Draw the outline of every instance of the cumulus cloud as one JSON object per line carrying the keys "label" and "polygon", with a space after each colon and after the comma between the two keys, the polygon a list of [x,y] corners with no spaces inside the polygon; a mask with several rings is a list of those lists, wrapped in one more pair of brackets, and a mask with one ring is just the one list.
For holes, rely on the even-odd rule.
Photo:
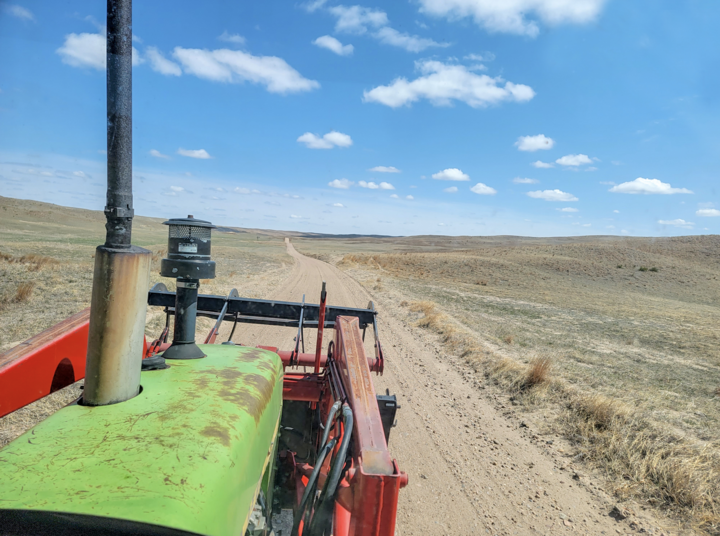
{"label": "cumulus cloud", "polygon": [[[106,35],[99,33],[82,33],[78,34],[72,33],[66,36],[63,45],[55,51],[61,57],[61,61],[66,64],[75,67],[87,67],[99,70],[105,70],[106,66]],[[143,62],[137,49],[132,46],[132,61],[133,67]]]}
{"label": "cumulus cloud", "polygon": [[80,178],[87,178],[87,175],[82,171],[75,171],[74,170],[73,175]]}
{"label": "cumulus cloud", "polygon": [[542,134],[532,136],[520,136],[514,145],[521,151],[534,152],[538,150],[546,150],[550,149],[554,146],[555,142],[553,139],[547,137]]}
{"label": "cumulus cloud", "polygon": [[173,54],[176,60],[180,62],[185,73],[204,79],[216,82],[235,83],[249,82],[265,86],[268,92],[284,94],[296,92],[308,91],[319,88],[320,84],[316,81],[305,78],[282,59],[274,56],[256,56],[242,51],[225,49],[210,50],[175,47]]}
{"label": "cumulus cloud", "polygon": [[374,182],[369,182],[362,180],[358,182],[359,186],[363,188],[374,189],[379,189],[380,187],[379,185]]}
{"label": "cumulus cloud", "polygon": [[198,159],[210,159],[212,158],[207,151],[203,149],[193,150],[188,150],[181,148],[177,149],[177,154],[188,157]]}
{"label": "cumulus cloud", "polygon": [[328,186],[339,189],[349,189],[353,182],[345,178],[341,178],[343,179],[336,179],[328,183]]}
{"label": "cumulus cloud", "polygon": [[333,203],[332,205],[333,207],[342,208],[347,208],[341,203]]}
{"label": "cumulus cloud", "polygon": [[525,85],[506,82],[500,77],[493,78],[487,75],[474,73],[463,65],[447,64],[434,60],[425,60],[414,63],[421,76],[411,81],[403,77],[397,78],[388,85],[376,87],[363,93],[363,102],[376,102],[394,108],[409,105],[422,99],[426,99],[435,106],[450,106],[456,100],[475,108],[484,107],[506,101],[525,102],[533,98],[535,93],[531,87]]}
{"label": "cumulus cloud", "polygon": [[334,147],[348,147],[352,145],[352,140],[350,136],[336,131],[332,131],[320,137],[310,132],[307,132],[300,136],[296,141],[300,143],[304,143],[309,149],[331,149]]}
{"label": "cumulus cloud", "polygon": [[692,194],[693,192],[685,188],[674,188],[668,183],[664,183],[657,179],[637,178],[637,179],[617,185],[612,187],[609,191],[614,193],[637,194]]}
{"label": "cumulus cloud", "polygon": [[720,210],[714,209],[698,209],[695,214],[698,216],[705,217],[720,217]]}
{"label": "cumulus cloud", "polygon": [[564,24],[584,24],[594,21],[599,15],[606,0],[441,0],[419,0],[422,12],[429,15],[455,20],[467,17],[473,18],[476,24],[491,32],[509,33],[536,37],[539,32],[538,20],[545,24],[553,26]]}
{"label": "cumulus cloud", "polygon": [[456,193],[458,190],[458,188],[454,186],[449,187],[442,190],[445,192],[450,193]]}
{"label": "cumulus cloud", "polygon": [[493,195],[497,193],[495,189],[486,185],[482,183],[478,183],[469,189],[476,194],[483,195]]}
{"label": "cumulus cloud", "polygon": [[23,20],[34,21],[35,18],[32,12],[28,9],[18,5],[11,4],[7,4],[4,6],[4,10],[13,16]]}
{"label": "cumulus cloud", "polygon": [[470,177],[457,168],[448,168],[432,175],[432,178],[436,180],[459,181],[469,181]]}
{"label": "cumulus cloud", "polygon": [[395,187],[390,183],[386,182],[382,182],[379,184],[379,188],[385,190],[395,190]]}
{"label": "cumulus cloud", "polygon": [[552,168],[555,166],[551,163],[547,163],[539,160],[532,163],[534,167],[542,169]]}
{"label": "cumulus cloud", "polygon": [[246,41],[245,37],[238,34],[231,34],[225,30],[218,38],[221,41],[232,43],[239,45],[243,45]]}
{"label": "cumulus cloud", "polygon": [[178,64],[164,57],[164,55],[155,47],[147,47],[147,48],[145,53],[152,69],[161,74],[168,76],[181,76],[182,70]]}
{"label": "cumulus cloud", "polygon": [[579,211],[579,209],[570,207],[567,207],[563,208],[555,209],[562,212],[570,213],[574,213]]}
{"label": "cumulus cloud", "polygon": [[414,197],[411,195],[407,195],[406,198],[408,200],[414,200]]}
{"label": "cumulus cloud", "polygon": [[[432,47],[448,47],[449,43],[440,43],[428,38],[423,38],[399,31],[389,26],[389,19],[384,11],[356,5],[348,6],[339,5],[328,8],[327,11],[336,18],[335,32],[359,35],[367,34],[376,39],[381,43],[402,48],[410,52],[419,52]],[[323,6],[326,2],[314,2],[305,6],[308,11],[314,11]]]}
{"label": "cumulus cloud", "polygon": [[171,157],[170,156],[163,154],[159,151],[155,149],[151,149],[149,152],[150,155],[157,158],[165,159],[169,159]]}
{"label": "cumulus cloud", "polygon": [[344,6],[340,5],[331,7],[327,10],[337,18],[335,27],[335,31],[356,34],[363,34],[367,32],[369,28],[379,28],[388,25],[389,21],[385,12],[357,5],[353,6]]}
{"label": "cumulus cloud", "polygon": [[400,197],[396,194],[391,194],[390,197],[396,199],[397,199]]}
{"label": "cumulus cloud", "polygon": [[563,166],[578,166],[592,163],[592,159],[590,159],[587,155],[581,154],[574,155],[567,155],[560,158],[556,160],[556,163]]}
{"label": "cumulus cloud", "polygon": [[368,170],[372,172],[391,173],[399,173],[402,171],[393,166],[377,166],[370,169]]}
{"label": "cumulus cloud", "polygon": [[348,56],[352,54],[354,50],[354,48],[352,44],[343,45],[340,41],[333,37],[328,35],[324,35],[311,42],[319,47],[329,50],[340,56]]}
{"label": "cumulus cloud", "polygon": [[527,193],[527,195],[533,198],[546,200],[547,201],[552,201],[567,202],[578,201],[578,198],[573,195],[569,193],[564,192],[558,189],[552,189],[554,190],[532,191]]}
{"label": "cumulus cloud", "polygon": [[512,182],[518,184],[535,184],[539,182],[538,180],[530,178],[527,178],[515,177]]}
{"label": "cumulus cloud", "polygon": [[439,47],[443,48],[449,46],[449,43],[440,43],[428,38],[423,38],[398,31],[388,26],[385,26],[374,32],[373,36],[378,39],[381,43],[402,48],[410,52],[418,53],[428,48],[435,47]]}
{"label": "cumulus cloud", "polygon": [[695,225],[693,222],[688,222],[682,219],[676,219],[672,220],[658,220],[658,224],[690,229]]}
{"label": "cumulus cloud", "polygon": [[174,192],[182,192],[186,190],[182,187],[178,186],[170,186],[170,189]]}

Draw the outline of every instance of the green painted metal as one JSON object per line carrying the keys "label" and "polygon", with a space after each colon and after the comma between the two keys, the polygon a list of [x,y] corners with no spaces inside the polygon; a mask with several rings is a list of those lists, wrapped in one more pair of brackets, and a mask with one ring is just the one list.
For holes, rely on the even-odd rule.
{"label": "green painted metal", "polygon": [[110,406],[94,407],[72,405],[62,409],[0,450],[0,509],[29,509],[110,517],[170,527],[198,534],[219,536],[243,534],[266,469],[271,470],[282,406],[282,362],[277,354],[264,350],[237,346],[205,345],[206,359],[169,362],[169,370],[142,372],[142,393],[131,400]]}

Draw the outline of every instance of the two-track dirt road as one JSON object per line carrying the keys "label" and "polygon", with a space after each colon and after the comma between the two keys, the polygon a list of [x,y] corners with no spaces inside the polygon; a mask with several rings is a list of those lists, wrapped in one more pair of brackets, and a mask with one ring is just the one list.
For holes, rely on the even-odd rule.
{"label": "two-track dirt road", "polygon": [[[373,377],[377,391],[382,393],[387,388],[399,398],[398,426],[391,432],[390,449],[401,469],[409,473],[410,483],[401,493],[396,534],[401,535],[459,534],[553,534],[574,532],[580,534],[612,534],[631,531],[627,524],[621,524],[607,516],[612,504],[584,475],[578,480],[563,465],[562,458],[548,453],[549,446],[516,420],[503,415],[501,407],[490,400],[480,377],[476,378],[466,365],[446,357],[430,336],[408,325],[393,310],[398,310],[397,304],[377,303],[380,314],[380,334],[386,354],[385,375]],[[288,241],[287,251],[295,260],[293,271],[276,289],[268,289],[266,299],[300,301],[304,293],[308,302],[318,303],[322,280],[327,282],[329,304],[365,308],[372,297],[359,283],[330,264],[300,255]],[[249,344],[256,341],[290,350],[295,330],[254,326],[239,329],[233,340]],[[312,351],[314,333],[307,332],[306,351]]]}

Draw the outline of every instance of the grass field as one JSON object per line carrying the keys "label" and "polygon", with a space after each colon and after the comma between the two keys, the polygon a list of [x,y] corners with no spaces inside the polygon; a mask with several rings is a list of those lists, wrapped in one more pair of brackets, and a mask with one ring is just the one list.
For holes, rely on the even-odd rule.
{"label": "grass field", "polygon": [[447,350],[459,355],[514,394],[511,399],[571,441],[577,455],[605,473],[619,497],[633,497],[690,519],[693,525],[716,535],[720,529],[720,348],[720,236],[657,239],[602,237],[562,239],[524,239],[515,237],[438,239],[433,237],[375,240],[293,240],[298,250],[335,263],[372,289],[379,301],[407,302],[407,321],[437,332],[445,342]]}

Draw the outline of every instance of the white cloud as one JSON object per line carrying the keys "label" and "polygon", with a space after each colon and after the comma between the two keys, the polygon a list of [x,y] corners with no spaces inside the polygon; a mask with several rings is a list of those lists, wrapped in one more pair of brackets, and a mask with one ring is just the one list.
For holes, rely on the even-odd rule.
{"label": "white cloud", "polygon": [[533,198],[546,200],[547,201],[554,201],[567,202],[578,201],[578,198],[573,195],[569,193],[564,192],[558,189],[552,189],[554,190],[532,191],[527,193],[527,195]]}
{"label": "white cloud", "polygon": [[590,172],[595,171],[599,168],[592,166],[584,169],[586,170],[584,171]]}
{"label": "white cloud", "polygon": [[618,210],[613,210],[613,213],[620,213],[620,211]]}
{"label": "white cloud", "polygon": [[[100,70],[105,70],[106,66],[106,39],[105,35],[98,33],[84,33],[78,34],[72,33],[67,35],[62,46],[55,51],[61,56],[62,62],[73,67],[88,67]],[[138,51],[133,46],[132,51],[132,62],[133,66],[140,65],[143,61]]]}
{"label": "white cloud", "polygon": [[175,192],[182,192],[186,190],[182,187],[178,186],[170,186],[170,189]]}
{"label": "white cloud", "polygon": [[449,43],[439,43],[431,39],[423,38],[400,32],[388,26],[385,26],[376,31],[373,35],[376,38],[382,43],[402,48],[410,52],[418,53],[428,48],[435,47],[439,47],[443,48],[449,46]]}
{"label": "white cloud", "polygon": [[432,178],[437,180],[458,181],[469,181],[470,177],[459,169],[455,168],[448,168],[432,175]]}
{"label": "white cloud", "polygon": [[188,150],[181,148],[177,149],[177,154],[188,157],[198,159],[210,159],[212,158],[207,151],[203,149],[193,150]]}
{"label": "white cloud", "polygon": [[329,50],[340,56],[347,56],[352,54],[354,50],[353,44],[344,45],[334,37],[328,35],[324,35],[311,42],[319,47]]}
{"label": "white cloud", "polygon": [[170,156],[163,154],[159,151],[155,149],[151,149],[149,152],[150,155],[155,157],[158,158],[164,159],[168,159],[171,157]]}
{"label": "white cloud", "polygon": [[555,209],[562,212],[571,213],[579,212],[578,208],[567,207],[563,208]]}
{"label": "white cloud", "polygon": [[555,166],[551,163],[546,163],[539,160],[537,161],[532,163],[532,165],[536,168],[546,169],[548,168],[552,168]]}
{"label": "white cloud", "polygon": [[396,194],[391,194],[390,197],[396,199],[397,199],[400,197]]}
{"label": "white cloud", "polygon": [[476,194],[483,195],[493,195],[497,193],[495,189],[486,185],[482,183],[478,183],[469,189]]}
{"label": "white cloud", "polygon": [[25,20],[34,21],[35,17],[31,11],[19,5],[8,4],[4,6],[4,10],[16,17]]}
{"label": "white cloud", "polygon": [[481,62],[489,62],[495,60],[495,54],[489,52],[485,52],[481,54],[469,54],[463,57],[464,59]]}
{"label": "white cloud", "polygon": [[363,7],[358,5],[352,6],[340,6],[329,7],[328,11],[337,18],[335,29],[336,32],[343,32],[357,34],[361,34],[366,33],[369,27],[379,28],[388,25],[389,21],[385,12]]}
{"label": "white cloud", "polygon": [[293,214],[292,215],[291,213],[290,218],[295,219],[302,219],[302,216]]}
{"label": "white cloud", "polygon": [[341,178],[343,179],[336,179],[328,183],[328,186],[339,189],[349,189],[353,182],[345,178]]}
{"label": "white cloud", "polygon": [[584,227],[591,227],[592,224],[588,223],[584,224],[581,225]]}
{"label": "white cloud", "polygon": [[368,170],[372,172],[391,173],[399,173],[402,171],[392,166],[377,166],[370,169]]}
{"label": "white cloud", "polygon": [[242,51],[225,49],[211,50],[176,47],[173,52],[173,56],[181,63],[185,73],[216,82],[239,83],[247,81],[265,86],[269,92],[282,94],[295,92],[308,91],[321,87],[317,81],[306,79],[282,59],[274,56],[255,56]]}
{"label": "white cloud", "polygon": [[242,45],[246,43],[246,38],[238,34],[231,34],[226,30],[217,38],[221,41]]}
{"label": "white cloud", "polygon": [[592,163],[592,161],[587,155],[581,154],[577,154],[575,155],[567,155],[560,158],[556,160],[556,163],[563,166],[578,166]]}
{"label": "white cloud", "polygon": [[669,183],[664,183],[657,179],[637,178],[637,179],[614,186],[609,191],[614,193],[637,194],[692,194],[693,192],[684,188],[673,188]]}
{"label": "white cloud", "polygon": [[410,200],[414,200],[414,197],[412,195],[408,195],[407,194],[406,199]]}
{"label": "white cloud", "polygon": [[515,177],[512,182],[518,184],[535,184],[539,182],[537,179],[527,178]]}
{"label": "white cloud", "polygon": [[696,211],[696,215],[698,216],[705,217],[720,217],[720,210],[714,209],[700,209]]}
{"label": "white cloud", "polygon": [[450,193],[456,193],[458,190],[458,188],[454,186],[449,187],[442,190],[445,192]]}
{"label": "white cloud", "polygon": [[358,182],[359,186],[363,188],[374,189],[379,189],[380,187],[379,185],[374,182],[369,182],[362,180]]}
{"label": "white cloud", "polygon": [[532,136],[520,136],[514,145],[521,151],[534,152],[538,150],[546,150],[550,149],[554,146],[555,142],[553,139],[549,138],[542,134]]}
{"label": "white cloud", "polygon": [[150,63],[151,68],[158,73],[169,76],[181,76],[182,71],[179,65],[164,57],[160,51],[155,47],[147,47],[146,52],[146,56]]}
{"label": "white cloud", "polygon": [[483,74],[478,76],[463,65],[446,64],[433,60],[415,62],[416,67],[422,75],[411,82],[401,76],[386,86],[379,86],[363,93],[363,101],[380,103],[394,108],[407,105],[422,99],[426,99],[436,106],[450,106],[454,100],[464,102],[474,108],[482,107],[507,101],[524,102],[533,98],[535,93],[530,86],[506,82],[500,77],[493,78]]}
{"label": "white cloud", "polygon": [[347,208],[341,203],[333,203],[332,207],[343,208]]}
{"label": "white cloud", "polygon": [[311,13],[324,6],[327,2],[327,0],[313,0],[301,6],[307,11]]}
{"label": "white cloud", "polygon": [[387,190],[395,190],[395,188],[391,183],[385,182],[380,182],[379,187],[380,189]]}
{"label": "white cloud", "polygon": [[695,225],[693,222],[688,222],[682,219],[676,219],[672,220],[658,220],[658,224],[690,229]]}
{"label": "white cloud", "polygon": [[75,171],[74,170],[73,175],[80,178],[87,178],[87,175],[82,171]]}
{"label": "white cloud", "polygon": [[350,136],[336,131],[332,131],[321,137],[309,132],[307,132],[300,136],[296,141],[304,144],[311,149],[331,149],[334,147],[348,147],[352,145],[352,140]]}
{"label": "white cloud", "polygon": [[606,0],[420,0],[421,10],[426,14],[455,20],[471,16],[477,24],[490,32],[503,32],[536,37],[539,32],[538,21],[528,19],[529,15],[550,26],[565,24],[582,24],[591,22],[597,18]]}

